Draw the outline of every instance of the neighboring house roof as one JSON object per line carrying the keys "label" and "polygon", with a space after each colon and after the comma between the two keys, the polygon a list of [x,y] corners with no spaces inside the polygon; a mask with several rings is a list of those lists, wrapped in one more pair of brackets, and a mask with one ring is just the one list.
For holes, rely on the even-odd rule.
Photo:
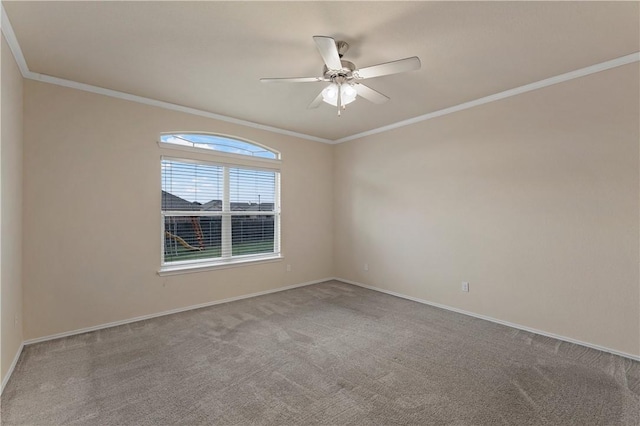
{"label": "neighboring house roof", "polygon": [[259,204],[255,203],[231,203],[231,211],[246,211],[250,212],[265,211],[273,211],[273,203],[263,203]]}
{"label": "neighboring house roof", "polygon": [[[222,200],[212,200],[203,204],[196,202],[190,202],[182,198],[168,192],[162,191],[162,210],[185,211],[222,211]],[[232,211],[245,211],[249,212],[266,211],[266,212],[273,211],[274,207],[274,203],[256,203],[232,202],[230,205]]]}
{"label": "neighboring house roof", "polygon": [[222,209],[222,201],[220,200],[212,200],[206,203],[205,203],[201,206],[201,210],[206,211],[221,211]]}
{"label": "neighboring house roof", "polygon": [[190,202],[184,199],[165,191],[162,191],[162,210],[187,211],[198,211],[202,209],[202,206],[198,203]]}
{"label": "neighboring house roof", "polygon": [[[235,202],[230,202],[230,207],[232,211],[247,211],[251,209],[251,204],[249,203]],[[257,206],[256,204],[256,208],[257,210]]]}

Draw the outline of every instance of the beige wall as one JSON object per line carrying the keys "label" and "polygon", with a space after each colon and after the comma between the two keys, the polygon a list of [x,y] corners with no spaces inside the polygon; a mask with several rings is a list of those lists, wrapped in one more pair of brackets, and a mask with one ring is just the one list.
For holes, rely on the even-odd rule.
{"label": "beige wall", "polygon": [[[10,366],[23,340],[22,324],[22,246],[23,150],[23,80],[15,61],[5,40],[2,35],[1,58],[1,109],[0,170],[0,234],[1,246],[0,250],[1,314],[1,335],[0,339],[1,353],[1,378],[4,380]],[[13,323],[17,316],[18,324]]]}
{"label": "beige wall", "polygon": [[[635,355],[640,355],[639,233],[639,65],[635,63],[507,99],[336,146],[334,154],[334,260],[336,276]],[[470,293],[463,293],[460,289],[462,280],[470,282]],[[369,263],[369,272],[362,270],[365,263]]]}
{"label": "beige wall", "polygon": [[[639,225],[638,64],[633,64],[334,147],[222,122],[33,81],[25,81],[24,283],[25,340],[167,310],[329,277],[332,275],[640,356]],[[160,131],[197,130],[235,135],[269,145],[283,153],[283,262],[167,277],[158,277],[160,236],[160,155],[180,155],[160,148],[155,144]],[[470,281],[470,294],[460,292],[460,281]]]}
{"label": "beige wall", "polygon": [[[25,147],[24,252],[25,340],[206,302],[332,277],[332,146],[85,92],[28,80],[25,84]],[[156,143],[161,132],[185,130],[215,132],[237,136],[265,144],[282,152],[282,249],[285,257],[283,261],[205,272],[163,277],[156,275],[160,265],[160,155],[181,156],[179,151],[160,149]],[[286,264],[292,264],[292,272],[286,272]]]}

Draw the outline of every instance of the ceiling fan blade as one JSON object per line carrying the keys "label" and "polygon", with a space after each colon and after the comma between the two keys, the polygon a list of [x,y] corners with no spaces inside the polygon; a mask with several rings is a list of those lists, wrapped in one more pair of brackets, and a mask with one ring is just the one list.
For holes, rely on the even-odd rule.
{"label": "ceiling fan blade", "polygon": [[354,71],[356,78],[364,79],[399,73],[420,69],[421,65],[420,59],[416,56],[412,57],[367,67]]}
{"label": "ceiling fan blade", "polygon": [[316,98],[309,104],[307,108],[310,109],[314,109],[318,107],[321,103],[323,100],[322,92],[320,92]]}
{"label": "ceiling fan blade", "polygon": [[314,36],[313,38],[324,61],[328,69],[333,70],[338,70],[342,69],[342,66],[337,47],[334,39],[330,37],[322,36]]}
{"label": "ceiling fan blade", "polygon": [[278,83],[282,82],[287,83],[299,83],[312,82],[316,82],[327,81],[322,77],[304,77],[300,78],[261,78],[260,81],[263,82],[271,83],[275,82]]}
{"label": "ceiling fan blade", "polygon": [[381,93],[363,84],[358,83],[354,85],[356,91],[358,95],[372,102],[377,104],[381,104],[389,100],[389,98]]}

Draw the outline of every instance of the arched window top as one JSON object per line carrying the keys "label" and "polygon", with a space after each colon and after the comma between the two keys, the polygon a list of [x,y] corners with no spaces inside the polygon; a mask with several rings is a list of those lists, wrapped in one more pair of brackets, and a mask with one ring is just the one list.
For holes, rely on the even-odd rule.
{"label": "arched window top", "polygon": [[159,142],[195,148],[204,149],[226,153],[269,159],[279,159],[280,155],[277,151],[269,149],[261,145],[251,142],[222,135],[195,133],[172,133],[168,134],[162,134]]}

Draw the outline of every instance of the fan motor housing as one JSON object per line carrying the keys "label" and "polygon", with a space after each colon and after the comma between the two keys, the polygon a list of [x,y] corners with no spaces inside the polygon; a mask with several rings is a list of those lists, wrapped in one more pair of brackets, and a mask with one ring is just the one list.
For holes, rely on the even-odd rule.
{"label": "fan motor housing", "polygon": [[329,70],[325,64],[323,68],[323,73],[324,77],[330,80],[333,80],[337,78],[343,78],[349,80],[353,78],[353,71],[356,71],[356,66],[351,61],[341,60],[342,69],[338,70]]}

